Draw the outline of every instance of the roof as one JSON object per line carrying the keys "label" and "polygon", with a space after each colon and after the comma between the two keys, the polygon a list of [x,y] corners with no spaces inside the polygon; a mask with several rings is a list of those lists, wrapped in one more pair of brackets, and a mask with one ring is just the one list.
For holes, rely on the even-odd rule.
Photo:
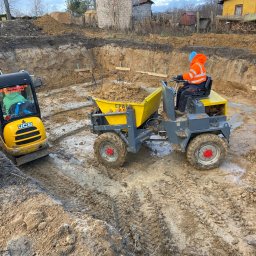
{"label": "roof", "polygon": [[218,0],[218,4],[222,4],[226,1],[229,1],[227,0]]}
{"label": "roof", "polygon": [[16,72],[18,73],[13,73],[0,75],[0,88],[5,88],[7,86],[12,86],[24,84],[32,84],[30,75],[26,72]]}
{"label": "roof", "polygon": [[133,0],[133,6],[143,5],[144,4],[154,4],[154,2],[150,0]]}

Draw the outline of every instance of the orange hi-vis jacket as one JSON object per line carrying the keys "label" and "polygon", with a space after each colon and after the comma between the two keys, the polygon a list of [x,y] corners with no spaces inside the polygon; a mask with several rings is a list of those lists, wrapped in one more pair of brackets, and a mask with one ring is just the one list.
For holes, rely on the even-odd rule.
{"label": "orange hi-vis jacket", "polygon": [[204,65],[206,62],[207,58],[205,55],[201,54],[197,54],[192,61],[190,65],[190,69],[189,73],[184,73],[183,75],[183,79],[188,81],[188,83],[193,84],[200,84],[206,81],[207,79],[206,70]]}

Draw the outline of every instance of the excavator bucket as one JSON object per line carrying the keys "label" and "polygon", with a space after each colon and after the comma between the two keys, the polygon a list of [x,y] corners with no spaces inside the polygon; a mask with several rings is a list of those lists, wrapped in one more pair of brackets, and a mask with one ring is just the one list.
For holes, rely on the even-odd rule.
{"label": "excavator bucket", "polygon": [[18,157],[15,157],[15,164],[18,166],[20,166],[33,161],[44,157],[49,155],[51,153],[49,149],[50,148],[46,148],[41,150],[22,156]]}

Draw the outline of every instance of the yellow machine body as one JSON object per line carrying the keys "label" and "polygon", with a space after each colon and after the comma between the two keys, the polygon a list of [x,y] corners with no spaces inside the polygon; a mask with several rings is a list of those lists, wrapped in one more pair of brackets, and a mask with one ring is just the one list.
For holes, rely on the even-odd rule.
{"label": "yellow machine body", "polygon": [[[127,102],[128,103],[120,102],[115,102],[103,100],[96,98],[94,98],[94,100],[99,108],[100,108],[101,112],[105,114],[110,113],[116,112],[126,112],[127,107],[130,106],[135,110],[136,123],[136,127],[138,127],[142,125],[151,115],[157,111],[160,105],[162,93],[162,88],[159,88],[155,90],[155,91],[145,98],[143,102],[139,103]],[[127,124],[126,116],[125,113],[123,114],[125,115],[113,116],[106,116],[107,121],[111,125],[120,125]]]}
{"label": "yellow machine body", "polygon": [[29,117],[18,120],[9,123],[4,127],[3,136],[0,141],[4,150],[9,154],[16,157],[19,156],[30,154],[45,148],[48,146],[45,128],[41,119],[37,117]]}
{"label": "yellow machine body", "polygon": [[227,114],[227,109],[228,101],[224,98],[221,96],[216,92],[212,90],[211,91],[210,95],[206,98],[199,100],[202,102],[206,109],[206,113],[208,109],[209,111],[214,108],[218,108],[221,113],[226,116]]}

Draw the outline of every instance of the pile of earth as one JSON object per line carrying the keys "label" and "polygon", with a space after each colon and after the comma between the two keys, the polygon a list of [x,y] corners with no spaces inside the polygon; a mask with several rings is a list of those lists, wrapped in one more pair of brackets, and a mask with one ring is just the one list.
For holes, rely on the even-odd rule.
{"label": "pile of earth", "polygon": [[43,16],[34,21],[34,25],[43,30],[44,33],[50,35],[60,35],[74,33],[76,32],[76,29],[71,26],[64,24],[60,23],[54,19],[50,16],[48,15],[44,15],[46,16]]}
{"label": "pile of earth", "polygon": [[39,18],[33,23],[38,27],[43,30],[44,33],[50,35],[73,34],[83,35],[93,37],[102,38],[123,39],[130,40],[147,43],[155,43],[159,44],[170,45],[175,48],[182,49],[188,46],[196,46],[214,48],[233,48],[246,49],[252,53],[256,53],[255,39],[255,35],[247,34],[243,35],[235,34],[194,34],[191,36],[180,36],[182,37],[174,36],[162,36],[154,34],[143,36],[139,36],[133,33],[121,33],[116,31],[112,31],[95,29],[90,29],[82,27],[63,24],[60,23],[48,15]]}
{"label": "pile of earth", "polygon": [[78,210],[76,214],[67,212],[60,201],[55,200],[44,192],[35,181],[31,179],[19,170],[0,152],[0,199],[1,203],[0,207],[1,211],[0,218],[0,255],[6,256],[15,255],[104,255],[100,253],[105,251],[105,255],[114,255],[114,250],[112,246],[116,248],[121,248],[121,238],[115,229],[105,222],[94,218],[89,215]]}
{"label": "pile of earth", "polygon": [[39,26],[34,25],[32,20],[24,20],[16,19],[18,20],[1,21],[0,24],[0,35],[3,36],[15,37],[22,36],[37,36],[42,35],[42,32]]}
{"label": "pile of earth", "polygon": [[91,93],[94,97],[110,101],[127,102],[142,102],[149,94],[147,91],[138,86],[132,85],[128,86],[121,83],[120,84],[116,84],[106,83],[100,88],[95,90]]}

